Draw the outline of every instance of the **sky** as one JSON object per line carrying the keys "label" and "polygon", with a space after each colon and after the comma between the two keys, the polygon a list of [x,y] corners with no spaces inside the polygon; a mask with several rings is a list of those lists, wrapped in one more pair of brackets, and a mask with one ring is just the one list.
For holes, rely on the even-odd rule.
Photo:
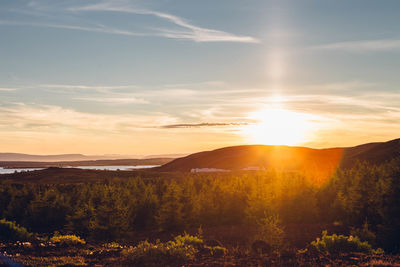
{"label": "sky", "polygon": [[0,152],[13,152],[39,154],[75,153],[92,154],[137,154],[188,153],[234,145],[263,143],[269,144],[299,145],[317,148],[358,145],[362,143],[391,140],[400,137],[400,25],[399,21],[400,1],[339,0],[333,1],[307,0],[196,1],[192,0],[126,1],[36,1],[0,0]]}

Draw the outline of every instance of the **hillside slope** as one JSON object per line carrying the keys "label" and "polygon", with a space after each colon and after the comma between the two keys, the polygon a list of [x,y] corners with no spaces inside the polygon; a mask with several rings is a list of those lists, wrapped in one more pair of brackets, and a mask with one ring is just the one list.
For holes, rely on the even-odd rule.
{"label": "hillside slope", "polygon": [[277,169],[318,172],[324,173],[329,172],[339,167],[347,168],[352,166],[358,161],[366,161],[376,165],[400,156],[400,138],[386,142],[365,144],[353,147],[345,148],[311,149],[313,148],[282,146],[258,145],[247,145],[222,148],[211,151],[200,152],[181,158],[176,159],[158,168],[159,171],[181,171],[186,172],[196,168],[209,168],[233,170],[241,170],[248,167],[258,167],[262,169]]}
{"label": "hillside slope", "polygon": [[398,157],[400,157],[400,138],[386,142],[382,142],[365,144],[353,147],[347,148],[345,150],[342,157],[341,167],[347,168],[351,167],[358,161],[365,161],[372,164],[380,164]]}

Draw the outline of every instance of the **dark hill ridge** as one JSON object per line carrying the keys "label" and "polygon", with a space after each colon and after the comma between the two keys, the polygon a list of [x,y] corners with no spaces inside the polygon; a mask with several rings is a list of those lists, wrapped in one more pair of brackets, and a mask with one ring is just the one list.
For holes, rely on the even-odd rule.
{"label": "dark hill ridge", "polygon": [[241,170],[250,167],[258,167],[261,169],[265,169],[294,170],[292,171],[306,170],[316,172],[330,172],[338,166],[343,150],[342,148],[320,149],[314,149],[302,147],[276,146],[260,145],[247,145],[230,147],[193,154],[183,158],[176,159],[158,168],[159,171],[181,171],[186,172],[196,168],[211,168],[231,170]]}
{"label": "dark hill ridge", "polygon": [[342,162],[340,166],[346,168],[351,167],[358,161],[364,161],[368,162],[372,164],[380,164],[395,158],[400,157],[400,138],[385,142],[370,143],[348,148],[346,148],[344,152]]}
{"label": "dark hill ridge", "polygon": [[388,142],[370,143],[353,147],[343,148],[314,149],[310,148],[302,147],[259,145],[249,145],[228,147],[214,150],[196,153],[185,157],[176,159],[158,168],[159,171],[178,171],[187,172],[197,168],[211,168],[233,170],[241,170],[248,167],[258,167],[268,169],[279,169],[301,171],[310,171],[314,173],[326,174],[334,170],[339,167],[347,168],[352,166],[358,161],[366,161],[376,165],[400,156],[400,139],[396,139]]}

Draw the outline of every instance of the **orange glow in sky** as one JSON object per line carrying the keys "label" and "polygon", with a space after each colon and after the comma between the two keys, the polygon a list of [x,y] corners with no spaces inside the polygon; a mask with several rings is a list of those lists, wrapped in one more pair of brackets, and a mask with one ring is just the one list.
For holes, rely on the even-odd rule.
{"label": "orange glow in sky", "polygon": [[308,114],[296,112],[280,108],[264,108],[250,115],[250,118],[257,122],[250,124],[244,127],[242,132],[246,137],[250,143],[274,145],[297,145],[306,142],[310,137],[312,132],[316,130],[316,126],[313,120],[315,120],[317,116]]}

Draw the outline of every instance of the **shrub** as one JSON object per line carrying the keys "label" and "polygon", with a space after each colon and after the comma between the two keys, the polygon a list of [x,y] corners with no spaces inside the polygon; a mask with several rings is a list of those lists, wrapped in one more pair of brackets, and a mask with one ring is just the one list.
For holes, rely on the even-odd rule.
{"label": "shrub", "polygon": [[174,238],[175,242],[179,245],[190,245],[198,249],[199,248],[203,245],[203,241],[200,237],[196,236],[192,236],[186,233],[182,236],[183,235],[179,235]]}
{"label": "shrub", "polygon": [[52,242],[58,245],[63,246],[82,245],[86,243],[84,239],[80,238],[79,236],[71,235],[63,235],[55,234],[50,240],[50,242]]}
{"label": "shrub", "polygon": [[323,252],[328,252],[333,254],[349,252],[377,253],[378,254],[383,253],[383,250],[381,249],[374,250],[370,244],[366,241],[362,242],[358,237],[339,235],[334,234],[332,235],[328,235],[326,230],[322,232],[322,237],[317,239],[310,244],[315,247],[318,251]]}
{"label": "shrub", "polygon": [[370,230],[370,226],[367,221],[362,225],[362,228],[352,228],[351,233],[351,235],[359,237],[361,241],[366,241],[371,244],[375,244],[376,242],[376,237],[375,233]]}
{"label": "shrub", "polygon": [[28,232],[26,228],[22,227],[11,221],[7,221],[6,219],[1,219],[0,222],[0,240],[9,241],[17,241],[29,240],[33,235],[34,234]]}
{"label": "shrub", "polygon": [[173,263],[178,263],[193,259],[198,250],[191,245],[187,245],[182,242],[171,241],[164,243],[158,241],[154,244],[147,241],[142,241],[137,246],[128,248],[122,251],[122,254],[125,258],[128,264],[144,266],[162,266],[169,265]]}
{"label": "shrub", "polygon": [[278,216],[267,216],[258,222],[259,230],[258,228],[258,233],[256,236],[256,240],[259,240],[264,241],[269,245],[270,245],[272,249],[278,249],[282,248],[283,244],[284,232],[283,227]]}
{"label": "shrub", "polygon": [[103,247],[110,249],[119,249],[124,247],[119,244],[120,243],[114,242],[109,242],[111,243],[107,243],[103,244]]}

